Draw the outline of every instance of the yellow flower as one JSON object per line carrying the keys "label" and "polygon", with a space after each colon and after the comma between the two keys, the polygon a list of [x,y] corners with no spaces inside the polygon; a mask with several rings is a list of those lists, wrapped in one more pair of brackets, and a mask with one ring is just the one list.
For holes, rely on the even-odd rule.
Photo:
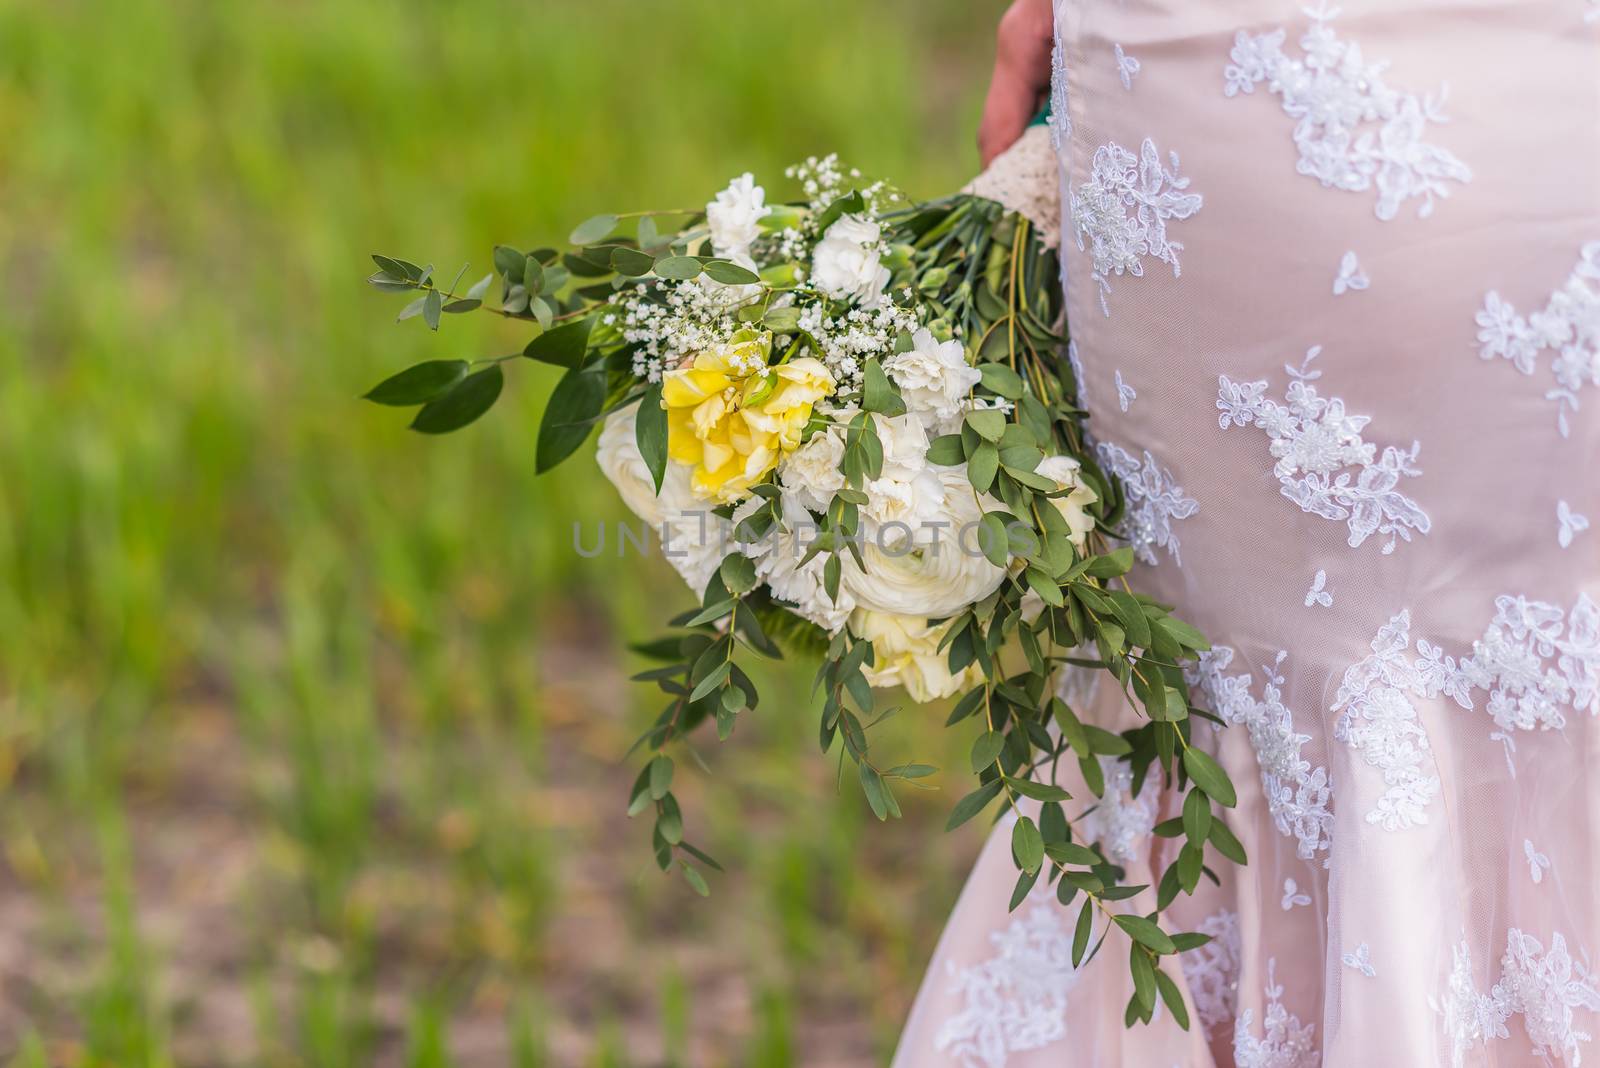
{"label": "yellow flower", "polygon": [[783,455],[797,448],[815,402],[834,391],[834,379],[816,358],[797,359],[775,367],[767,367],[772,335],[745,333],[732,342],[697,356],[688,366],[666,373],[663,382],[663,405],[668,411],[668,456],[692,467],[691,487],[699,498],[724,503],[740,500],[754,484],[775,467]]}

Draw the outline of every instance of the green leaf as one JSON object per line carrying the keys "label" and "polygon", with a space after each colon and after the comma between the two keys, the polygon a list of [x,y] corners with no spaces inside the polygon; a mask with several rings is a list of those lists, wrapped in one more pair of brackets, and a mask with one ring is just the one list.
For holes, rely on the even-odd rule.
{"label": "green leaf", "polygon": [[938,436],[932,441],[925,457],[929,463],[942,466],[952,466],[963,463],[965,456],[959,433]]}
{"label": "green leaf", "polygon": [[719,569],[722,578],[729,591],[734,594],[744,594],[755,588],[758,581],[754,560],[740,553],[732,553],[723,559]]}
{"label": "green leaf", "polygon": [[759,283],[761,278],[754,272],[740,265],[727,260],[711,260],[704,265],[704,271],[711,278],[720,283],[731,285],[747,285]]}
{"label": "green leaf", "polygon": [[1173,980],[1163,970],[1155,969],[1154,976],[1161,999],[1165,1002],[1181,1029],[1185,1031],[1189,1030],[1189,1016],[1181,994]]}
{"label": "green leaf", "polygon": [[1081,965],[1083,956],[1092,932],[1094,904],[1092,899],[1086,898],[1081,909],[1077,920],[1072,947],[1072,963],[1075,968]]}
{"label": "green leaf", "polygon": [[696,893],[703,897],[708,897],[710,893],[709,887],[703,875],[695,868],[689,864],[680,862],[680,869],[685,880]]}
{"label": "green leaf", "polygon": [[1212,820],[1210,800],[1202,790],[1193,787],[1185,798],[1182,811],[1182,820],[1186,837],[1192,842],[1202,844],[1207,840]]}
{"label": "green leaf", "polygon": [[1012,841],[1013,854],[1019,867],[1030,874],[1038,871],[1044,856],[1044,845],[1042,837],[1037,826],[1031,817],[1024,816],[1019,818],[1013,828]]}
{"label": "green leaf", "polygon": [[1008,366],[996,363],[984,363],[979,366],[982,385],[996,395],[1012,400],[1019,400],[1024,392],[1024,383],[1020,376]]}
{"label": "green leaf", "polygon": [[1248,863],[1246,850],[1222,820],[1214,818],[1210,826],[1208,838],[1215,849],[1225,857],[1237,864],[1244,865]]}
{"label": "green leaf", "polygon": [[655,261],[653,257],[641,251],[623,246],[612,248],[610,263],[617,273],[626,277],[640,277],[650,274],[653,269]]}
{"label": "green leaf", "polygon": [[640,400],[636,416],[635,434],[637,447],[651,474],[655,490],[659,494],[663,483],[667,462],[667,414],[661,402],[662,385],[659,381],[648,386]]}
{"label": "green leaf", "polygon": [[681,811],[674,796],[669,793],[661,799],[661,811],[657,819],[656,830],[668,844],[675,845],[682,841],[683,828]]}
{"label": "green leaf", "polygon": [[1040,782],[1031,779],[1007,778],[1016,792],[1026,797],[1045,802],[1069,800],[1071,796],[1067,791],[1053,784]]}
{"label": "green leaf", "polygon": [[524,253],[512,247],[503,245],[496,245],[493,251],[493,264],[495,271],[512,281],[519,280],[523,271],[524,259]]}
{"label": "green leaf", "polygon": [[970,757],[972,771],[976,774],[993,765],[1005,746],[1005,737],[997,731],[989,730],[979,735],[972,746]]}
{"label": "green leaf", "polygon": [[423,319],[430,330],[438,331],[442,309],[442,298],[440,292],[436,289],[431,289],[425,294],[422,312]]}
{"label": "green leaf", "polygon": [[973,488],[981,493],[989,491],[997,474],[999,462],[998,451],[992,442],[982,441],[973,453],[968,463],[968,479]]}
{"label": "green leaf", "polygon": [[522,354],[531,359],[571,370],[581,365],[586,354],[593,320],[584,318],[545,331],[528,343]]}
{"label": "green leaf", "polygon": [[538,296],[544,292],[545,284],[545,274],[543,264],[535,257],[530,255],[525,258],[521,280],[524,287],[530,296]]}
{"label": "green leaf", "polygon": [[599,372],[570,370],[558,383],[547,402],[537,439],[536,474],[548,471],[575,452],[589,436],[593,422],[603,410],[605,398],[605,376]]}
{"label": "green leaf", "polygon": [[409,427],[421,433],[438,434],[454,431],[470,424],[490,409],[498,398],[503,387],[503,375],[499,365],[495,364],[461,379],[445,392],[429,401],[419,410]]}
{"label": "green leaf", "polygon": [[1118,914],[1113,917],[1114,921],[1138,943],[1158,953],[1169,954],[1177,951],[1170,937],[1154,922],[1144,917],[1131,914]]}
{"label": "green leaf", "polygon": [[1191,746],[1184,749],[1183,754],[1184,767],[1190,778],[1211,798],[1226,807],[1234,807],[1236,803],[1235,791],[1225,771],[1207,754]]}
{"label": "green leaf", "polygon": [[726,681],[731,673],[732,667],[731,661],[724,661],[704,677],[692,692],[689,699],[691,703],[698,701],[721,687]]}
{"label": "green leaf", "polygon": [[997,442],[1004,432],[1006,422],[1004,414],[998,411],[989,409],[981,409],[968,412],[965,417],[965,423],[969,426],[986,441]]}
{"label": "green leaf", "polygon": [[1008,540],[1005,521],[999,513],[987,512],[981,518],[977,533],[981,549],[986,558],[998,568],[1006,568],[1008,560]]}
{"label": "green leaf", "polygon": [[994,779],[978,788],[961,799],[953,809],[946,826],[947,831],[954,830],[982,811],[1001,791],[1001,780]]}
{"label": "green leaf", "polygon": [[427,294],[422,294],[411,301],[397,314],[396,323],[406,321],[421,314],[427,299]]}
{"label": "green leaf", "polygon": [[576,246],[590,245],[602,240],[611,234],[617,227],[619,220],[615,214],[600,214],[592,217],[580,224],[569,236],[569,243]]}
{"label": "green leaf", "polygon": [[[1130,947],[1130,969],[1135,989],[1133,1000],[1148,1013],[1153,1008],[1156,996],[1155,977],[1155,969],[1150,957],[1136,945]],[[1116,919],[1120,921],[1122,917],[1117,915]]]}
{"label": "green leaf", "polygon": [[404,281],[417,282],[422,278],[423,272],[422,268],[408,261],[396,259],[378,254],[372,254],[371,258],[380,269],[389,277],[398,281]]}
{"label": "green leaf", "polygon": [[863,374],[863,408],[867,411],[892,417],[904,414],[907,409],[902,397],[888,379],[880,363],[875,357],[866,361]]}
{"label": "green leaf", "polygon": [[702,272],[703,266],[697,258],[690,256],[667,256],[654,262],[654,272],[662,279],[687,281],[698,277]]}
{"label": "green leaf", "polygon": [[669,792],[674,772],[674,763],[670,758],[662,754],[657,754],[648,765],[648,792],[651,799],[659,801]]}
{"label": "green leaf", "polygon": [[881,821],[888,820],[890,810],[886,787],[877,771],[868,764],[859,763],[859,776],[864,793],[875,816]]}
{"label": "green leaf", "polygon": [[436,360],[417,364],[386,379],[364,395],[364,399],[383,405],[404,407],[426,403],[441,394],[461,380],[470,368],[465,360]]}

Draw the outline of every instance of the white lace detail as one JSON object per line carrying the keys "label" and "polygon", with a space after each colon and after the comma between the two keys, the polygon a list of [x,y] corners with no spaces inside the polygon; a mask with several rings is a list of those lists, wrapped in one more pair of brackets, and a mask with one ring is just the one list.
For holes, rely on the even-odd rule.
{"label": "white lace detail", "polygon": [[1333,295],[1339,296],[1351,291],[1363,291],[1369,288],[1370,279],[1360,266],[1355,251],[1347,251],[1342,258],[1338,274],[1333,284]]}
{"label": "white lace detail", "polygon": [[1104,779],[1104,792],[1101,798],[1090,798],[1094,805],[1077,821],[1086,838],[1101,845],[1107,857],[1116,864],[1131,865],[1141,856],[1141,849],[1156,824],[1158,788],[1155,784],[1156,776],[1146,776],[1137,797],[1132,792],[1133,770],[1129,762],[1101,755],[1098,759]]}
{"label": "white lace detail", "polygon": [[1229,676],[1226,672],[1236,653],[1231,647],[1219,646],[1200,654],[1198,660],[1184,670],[1190,684],[1198,688],[1210,705],[1210,710],[1228,724],[1245,726],[1259,765],[1262,786],[1274,824],[1281,835],[1296,839],[1298,856],[1309,861],[1331,846],[1331,785],[1326,767],[1313,767],[1302,755],[1302,749],[1312,736],[1295,731],[1292,713],[1283,703],[1281,691],[1284,681],[1280,668],[1288,653],[1280,652],[1272,668],[1262,671],[1264,681],[1261,700],[1251,694],[1253,679],[1248,673]]}
{"label": "white lace detail", "polygon": [[1241,958],[1241,938],[1238,914],[1224,909],[1207,917],[1195,930],[1209,936],[1212,940],[1197,948],[1183,953],[1179,958],[1194,1008],[1205,1031],[1210,1032],[1232,1021],[1237,1013],[1238,981]]}
{"label": "white lace detail", "polygon": [[1525,856],[1529,865],[1531,881],[1537,885],[1542,883],[1545,871],[1552,867],[1551,862],[1548,856],[1538,851],[1530,839],[1525,839],[1524,844]]}
{"label": "white lace detail", "polygon": [[1487,1046],[1490,1038],[1509,1039],[1507,1024],[1512,1015],[1519,1015],[1534,1055],[1549,1063],[1552,1057],[1573,1068],[1582,1063],[1581,1043],[1590,1042],[1591,1034],[1575,1027],[1574,1008],[1600,1011],[1600,986],[1586,965],[1571,958],[1563,934],[1553,932],[1548,953],[1539,940],[1513,927],[1507,933],[1507,948],[1501,960],[1502,975],[1487,994],[1479,993],[1473,979],[1470,946],[1464,939],[1454,948],[1454,965],[1443,998],[1430,998],[1430,1003],[1444,1018],[1444,1029],[1452,1043],[1452,1065],[1456,1068],[1466,1065],[1466,1053],[1477,1045]]}
{"label": "white lace detail", "polygon": [[1065,48],[1059,19],[1057,19],[1054,34],[1052,60],[1049,126],[1051,130],[1052,144],[1058,153],[1064,150],[1071,137],[1072,128],[1069,104],[1069,88],[1065,58]]}
{"label": "white lace detail", "polygon": [[1377,189],[1375,212],[1380,220],[1392,220],[1406,200],[1420,197],[1419,218],[1431,215],[1435,198],[1449,196],[1448,182],[1466,183],[1473,177],[1469,168],[1446,149],[1422,140],[1430,125],[1446,122],[1442,108],[1448,89],[1422,97],[1390,88],[1382,78],[1388,64],[1367,61],[1357,44],[1339,39],[1330,24],[1340,12],[1325,1],[1305,12],[1313,21],[1299,41],[1305,57],[1293,60],[1283,50],[1285,29],[1263,34],[1238,33],[1225,70],[1224,95],[1251,94],[1259,82],[1281,97],[1283,110],[1297,122],[1292,135],[1299,151],[1298,172],[1318,179],[1324,187],[1359,193]]}
{"label": "white lace detail", "polygon": [[1369,943],[1361,942],[1354,951],[1344,953],[1341,958],[1342,964],[1359,972],[1365,976],[1371,978],[1376,976],[1376,971],[1371,961]]}
{"label": "white lace detail", "polygon": [[1110,275],[1143,277],[1146,256],[1169,265],[1175,278],[1181,274],[1178,254],[1184,246],[1168,238],[1167,222],[1192,217],[1202,206],[1201,194],[1186,192],[1190,179],[1178,176],[1179,158],[1173,151],[1165,164],[1152,139],[1144,138],[1139,156],[1113,141],[1103,145],[1093,154],[1091,176],[1070,194],[1070,212],[1080,250],[1092,253],[1092,278],[1099,287],[1102,310],[1109,317]]}
{"label": "white lace detail", "polygon": [[1140,61],[1136,58],[1126,54],[1119,43],[1114,45],[1114,51],[1119,78],[1125,90],[1131,91],[1133,78],[1139,74],[1141,69]]}
{"label": "white lace detail", "polygon": [[1323,399],[1313,384],[1323,373],[1310,367],[1322,349],[1311,347],[1300,367],[1284,366],[1291,379],[1282,404],[1265,396],[1268,381],[1236,383],[1226,375],[1219,376],[1218,407],[1220,427],[1256,425],[1271,439],[1271,454],[1278,459],[1273,472],[1280,482],[1282,494],[1309,513],[1348,523],[1350,547],[1358,547],[1374,534],[1389,534],[1383,553],[1393,552],[1397,538],[1409,541],[1413,530],[1426,535],[1432,523],[1421,507],[1396,489],[1401,478],[1419,475],[1415,463],[1421,446],[1414,441],[1409,450],[1387,445],[1377,458],[1375,445],[1366,442],[1361,434],[1371,417],[1347,414],[1342,398]]}
{"label": "white lace detail", "polygon": [[1120,480],[1127,498],[1125,514],[1116,532],[1117,536],[1131,546],[1140,560],[1152,565],[1158,564],[1155,549],[1164,548],[1175,562],[1181,564],[1179,541],[1174,530],[1174,521],[1192,517],[1199,509],[1198,503],[1185,495],[1183,487],[1176,483],[1170,471],[1160,466],[1148,450],[1143,453],[1143,462],[1112,442],[1098,442],[1095,448],[1102,468]]}
{"label": "white lace detail", "polygon": [[1495,291],[1488,292],[1483,308],[1476,313],[1480,356],[1486,360],[1504,358],[1525,375],[1534,375],[1541,352],[1548,349],[1557,353],[1550,366],[1557,383],[1544,396],[1558,402],[1558,430],[1564,438],[1570,435],[1569,412],[1580,408],[1579,392],[1587,385],[1600,386],[1600,240],[1583,245],[1578,262],[1564,286],[1554,291],[1543,309],[1524,317]]}
{"label": "white lace detail", "polygon": [[1586,594],[1580,594],[1569,614],[1556,605],[1505,594],[1495,599],[1496,612],[1483,637],[1474,642],[1471,655],[1457,662],[1423,641],[1417,647],[1424,654],[1423,679],[1431,695],[1442,692],[1465,708],[1474,708],[1474,690],[1488,691],[1486,709],[1501,731],[1565,728],[1567,707],[1600,716],[1600,607]]}
{"label": "white lace detail", "polygon": [[1233,1050],[1236,1068],[1315,1068],[1320,1058],[1314,1044],[1314,1024],[1301,1025],[1297,1017],[1287,1012],[1281,1001],[1283,987],[1275,982],[1275,958],[1268,960],[1265,993],[1267,1000],[1263,1022],[1263,1034],[1259,1038],[1252,1034],[1254,1011],[1247,1008],[1239,1016],[1235,1023]]}
{"label": "white lace detail", "polygon": [[1313,903],[1310,896],[1300,891],[1297,882],[1292,878],[1285,878],[1281,905],[1282,911],[1290,911],[1295,907],[1309,906]]}
{"label": "white lace detail", "polygon": [[1577,534],[1587,531],[1590,526],[1589,518],[1573,510],[1567,501],[1561,499],[1557,504],[1558,544],[1564,549],[1569,547]]}
{"label": "white lace detail", "polygon": [[1313,582],[1305,597],[1304,606],[1310,608],[1318,606],[1325,607],[1333,607],[1332,591],[1326,588],[1327,575],[1325,569],[1319,569],[1314,577]]}
{"label": "white lace detail", "polygon": [[1010,1053],[1036,1050],[1065,1038],[1067,996],[1080,975],[1071,963],[1072,934],[1065,924],[1059,905],[1031,904],[1012,918],[1005,928],[989,935],[997,954],[984,962],[963,968],[952,967],[952,993],[964,998],[963,1010],[945,1019],[934,1039],[935,1049],[949,1053],[964,1068],[1003,1068]]}
{"label": "white lace detail", "polygon": [[1392,831],[1428,823],[1426,808],[1438,796],[1441,781],[1432,770],[1433,759],[1427,734],[1408,695],[1426,696],[1423,675],[1408,658],[1410,611],[1402,611],[1380,630],[1371,644],[1372,654],[1346,670],[1331,710],[1343,713],[1335,724],[1334,738],[1354,748],[1367,764],[1382,772],[1386,789],[1365,819]]}
{"label": "white lace detail", "polygon": [[1121,411],[1127,412],[1133,400],[1137,399],[1138,394],[1135,388],[1124,381],[1120,369],[1117,369],[1114,377]]}

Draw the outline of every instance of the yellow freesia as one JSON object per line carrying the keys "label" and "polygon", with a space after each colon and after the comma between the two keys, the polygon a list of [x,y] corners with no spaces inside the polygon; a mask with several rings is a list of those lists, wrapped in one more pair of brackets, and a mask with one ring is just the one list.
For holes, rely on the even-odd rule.
{"label": "yellow freesia", "polygon": [[720,504],[741,500],[752,485],[775,467],[783,455],[797,448],[815,402],[833,392],[835,382],[825,367],[815,358],[802,358],[769,368],[770,334],[748,337],[699,355],[687,366],[667,373],[663,380],[663,405],[668,411],[668,450],[670,458],[692,466],[691,487],[697,496]]}

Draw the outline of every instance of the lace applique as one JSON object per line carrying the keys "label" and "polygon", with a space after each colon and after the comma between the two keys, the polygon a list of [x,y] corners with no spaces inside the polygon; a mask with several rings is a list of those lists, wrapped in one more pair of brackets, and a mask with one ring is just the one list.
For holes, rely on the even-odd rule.
{"label": "lace applique", "polygon": [[1121,411],[1127,412],[1132,402],[1138,395],[1136,389],[1124,381],[1120,368],[1115,373],[1115,382]]}
{"label": "lace applique", "polygon": [[1483,308],[1475,315],[1482,359],[1504,358],[1525,375],[1534,375],[1540,355],[1547,349],[1557,353],[1550,366],[1557,383],[1544,396],[1558,402],[1558,429],[1563,438],[1570,436],[1569,412],[1580,408],[1579,392],[1587,385],[1600,386],[1600,240],[1584,244],[1578,262],[1564,286],[1552,293],[1545,307],[1524,318],[1494,290],[1487,294]]}
{"label": "lace applique", "polygon": [[1360,266],[1354,251],[1347,251],[1342,258],[1338,274],[1333,284],[1333,292],[1335,296],[1343,295],[1347,292],[1367,290],[1371,280]]}
{"label": "lace applique", "polygon": [[1157,811],[1155,777],[1147,776],[1137,797],[1132,792],[1133,770],[1129,762],[1103,756],[1098,758],[1104,780],[1104,793],[1080,819],[1079,823],[1087,839],[1100,843],[1111,862],[1130,866],[1141,854],[1141,847],[1148,838],[1156,822]]}
{"label": "lace applique", "polygon": [[1065,59],[1065,47],[1059,19],[1056,19],[1052,52],[1050,106],[1049,122],[1053,146],[1058,153],[1063,151],[1070,140],[1072,127],[1069,105],[1069,89]]}
{"label": "lace applique", "polygon": [[1220,376],[1217,403],[1220,427],[1256,425],[1271,439],[1271,454],[1278,459],[1274,471],[1284,496],[1309,513],[1348,523],[1350,548],[1358,547],[1374,534],[1390,536],[1382,552],[1392,553],[1399,539],[1410,540],[1412,530],[1426,535],[1432,522],[1419,505],[1396,489],[1401,479],[1421,474],[1414,465],[1421,446],[1414,442],[1409,450],[1386,445],[1380,458],[1361,434],[1371,417],[1347,414],[1342,398],[1323,399],[1313,384],[1322,374],[1309,366],[1321,353],[1320,346],[1311,348],[1300,368],[1284,365],[1291,379],[1282,404],[1265,396],[1268,381],[1236,383],[1226,375]]}
{"label": "lace applique", "polygon": [[1359,972],[1365,976],[1371,978],[1376,976],[1376,971],[1371,961],[1369,944],[1361,942],[1354,951],[1344,953],[1341,958],[1342,964]]}
{"label": "lace applique", "polygon": [[1263,1035],[1259,1038],[1251,1033],[1254,1014],[1252,1009],[1245,1009],[1235,1022],[1233,1049],[1236,1068],[1315,1068],[1319,1057],[1314,1045],[1314,1024],[1301,1025],[1297,1017],[1287,1012],[1281,1001],[1283,987],[1275,982],[1275,958],[1268,960],[1265,993],[1267,1000],[1263,1022]]}
{"label": "lace applique", "polygon": [[1071,193],[1069,204],[1079,249],[1092,253],[1092,278],[1099,287],[1102,312],[1109,317],[1110,275],[1143,277],[1146,256],[1169,265],[1175,278],[1181,274],[1178,254],[1184,247],[1167,236],[1167,222],[1192,217],[1202,206],[1201,194],[1186,192],[1190,179],[1180,176],[1177,152],[1170,153],[1165,165],[1152,139],[1144,138],[1139,156],[1113,141],[1103,145],[1094,153],[1090,178]]}
{"label": "lace applique", "polygon": [[1333,603],[1332,592],[1326,588],[1327,575],[1325,569],[1319,569],[1314,577],[1313,582],[1305,597],[1304,606],[1308,608],[1319,606],[1324,607],[1332,607]]}
{"label": "lace applique", "polygon": [[1570,1066],[1581,1065],[1582,1051],[1579,1044],[1591,1041],[1591,1034],[1575,1027],[1574,1008],[1600,1011],[1600,987],[1586,965],[1571,958],[1562,934],[1553,932],[1548,953],[1539,940],[1513,927],[1507,933],[1507,948],[1501,960],[1502,976],[1487,994],[1479,993],[1473,981],[1470,945],[1464,940],[1454,948],[1454,965],[1444,997],[1429,1002],[1444,1018],[1444,1028],[1452,1043],[1452,1063],[1457,1068],[1466,1064],[1465,1054],[1476,1045],[1487,1046],[1490,1038],[1509,1039],[1508,1020],[1519,1014],[1534,1055],[1548,1062],[1553,1057]]}
{"label": "lace applique", "polygon": [[1179,958],[1194,1008],[1205,1031],[1210,1032],[1234,1019],[1237,1013],[1238,981],[1241,957],[1241,939],[1238,914],[1224,909],[1206,918],[1197,928],[1197,932],[1210,936],[1211,941],[1183,954]]}
{"label": "lace applique", "polygon": [[1432,213],[1435,198],[1449,196],[1448,182],[1468,183],[1472,176],[1469,167],[1447,150],[1422,139],[1430,124],[1444,123],[1443,105],[1448,87],[1422,97],[1390,88],[1382,79],[1387,63],[1367,61],[1357,44],[1339,39],[1330,24],[1340,12],[1322,0],[1318,7],[1306,9],[1312,23],[1300,40],[1304,58],[1292,59],[1284,51],[1285,29],[1263,34],[1238,33],[1225,70],[1224,95],[1250,94],[1264,81],[1269,92],[1280,96],[1284,112],[1297,121],[1292,135],[1299,151],[1298,173],[1316,178],[1324,187],[1356,192],[1378,191],[1375,212],[1380,221],[1393,219],[1406,199],[1421,198],[1418,215],[1425,218]]}
{"label": "lace applique", "polygon": [[1132,91],[1132,79],[1139,74],[1141,69],[1140,61],[1136,58],[1125,54],[1123,47],[1119,44],[1114,44],[1114,51],[1119,78],[1125,90]]}
{"label": "lace applique", "polygon": [[1371,644],[1372,654],[1346,670],[1331,710],[1343,713],[1335,724],[1334,737],[1355,749],[1366,763],[1382,772],[1386,788],[1373,809],[1366,814],[1367,821],[1392,831],[1428,823],[1427,806],[1437,797],[1442,783],[1430,769],[1433,759],[1425,730],[1408,695],[1426,696],[1423,676],[1408,658],[1410,611],[1402,611],[1380,630]]}
{"label": "lace applique", "polygon": [[1525,856],[1529,865],[1531,881],[1536,885],[1542,883],[1544,872],[1552,867],[1548,856],[1538,851],[1530,839],[1525,839],[1524,846]]}
{"label": "lace applique", "polygon": [[1282,910],[1287,912],[1298,906],[1309,906],[1313,903],[1310,896],[1300,891],[1296,881],[1292,878],[1285,878],[1281,903]]}
{"label": "lace applique", "polygon": [[1280,834],[1296,839],[1300,858],[1310,860],[1331,845],[1330,781],[1326,767],[1314,768],[1302,755],[1302,749],[1312,736],[1295,731],[1291,712],[1282,702],[1281,689],[1285,681],[1279,670],[1288,653],[1280,652],[1272,668],[1263,672],[1265,680],[1260,701],[1251,694],[1251,674],[1226,675],[1236,653],[1232,648],[1220,646],[1200,654],[1196,663],[1185,668],[1186,679],[1204,695],[1215,714],[1230,725],[1244,725],[1258,761],[1262,785],[1273,821]]}
{"label": "lace applique", "polygon": [[1120,480],[1127,499],[1124,517],[1115,535],[1131,546],[1140,560],[1152,565],[1159,563],[1154,549],[1164,548],[1175,562],[1181,565],[1179,541],[1174,530],[1174,521],[1189,518],[1199,511],[1199,503],[1185,495],[1183,487],[1176,483],[1170,471],[1159,466],[1148,449],[1143,453],[1143,462],[1112,442],[1098,442],[1095,447],[1102,468]]}
{"label": "lace applique", "polygon": [[1574,511],[1566,500],[1559,500],[1557,507],[1558,533],[1558,543],[1561,548],[1568,548],[1577,534],[1587,531],[1591,525],[1587,517]]}
{"label": "lace applique", "polygon": [[997,955],[965,969],[950,965],[953,979],[951,992],[964,998],[963,1010],[945,1020],[934,1038],[935,1049],[949,1053],[964,1068],[1003,1068],[1010,1053],[1036,1050],[1065,1038],[1067,996],[1080,975],[1071,963],[1072,933],[1065,924],[1058,905],[1037,903],[1014,916],[1005,928],[989,935]]}

